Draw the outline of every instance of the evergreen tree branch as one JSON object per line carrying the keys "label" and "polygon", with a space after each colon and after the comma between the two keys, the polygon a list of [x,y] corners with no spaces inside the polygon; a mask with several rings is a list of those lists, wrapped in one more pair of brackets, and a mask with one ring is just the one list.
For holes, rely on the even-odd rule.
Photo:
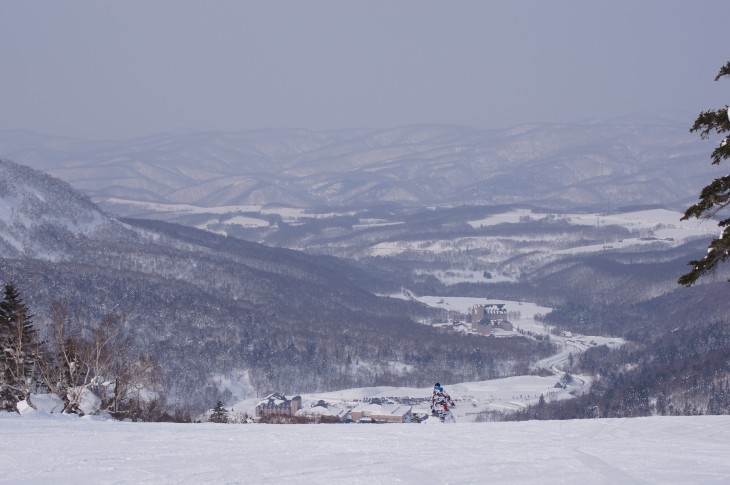
{"label": "evergreen tree branch", "polygon": [[[719,265],[727,261],[730,256],[730,231],[728,227],[730,219],[726,218],[718,224],[724,229],[720,236],[710,242],[707,253],[702,259],[690,261],[691,271],[680,277],[678,283],[685,286],[692,286],[701,276],[714,272]],[[716,179],[700,191],[699,201],[688,208],[680,220],[686,220],[693,217],[710,219],[714,217],[721,211],[730,205],[730,174]],[[722,134],[730,131],[730,109],[726,104],[725,108],[700,112],[689,132],[699,132],[701,139],[708,139],[711,133]],[[711,153],[712,165],[718,165],[730,157],[730,136],[725,136],[717,147]],[[720,70],[715,78],[715,82],[725,76],[730,75],[730,60]]]}

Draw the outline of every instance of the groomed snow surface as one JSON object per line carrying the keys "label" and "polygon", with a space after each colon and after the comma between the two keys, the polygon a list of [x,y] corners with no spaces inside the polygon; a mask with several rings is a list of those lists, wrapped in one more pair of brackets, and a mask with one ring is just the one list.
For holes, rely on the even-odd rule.
{"label": "groomed snow surface", "polygon": [[730,484],[730,416],[665,417],[505,423],[407,424],[373,425],[311,425],[123,423],[55,415],[15,415],[0,412],[0,484],[152,483],[157,484],[203,483],[295,483],[354,484],[405,483],[430,484],[446,483],[553,484]]}

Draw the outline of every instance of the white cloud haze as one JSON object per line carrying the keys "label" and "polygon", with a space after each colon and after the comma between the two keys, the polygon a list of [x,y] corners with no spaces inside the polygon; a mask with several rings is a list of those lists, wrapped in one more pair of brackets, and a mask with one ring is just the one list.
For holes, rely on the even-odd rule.
{"label": "white cloud haze", "polygon": [[711,81],[719,68],[730,58],[725,20],[730,16],[730,2],[713,0],[691,2],[662,0],[601,2],[567,1],[375,1],[371,2],[311,1],[280,1],[266,2],[169,0],[116,2],[89,0],[18,2],[0,0],[0,63],[2,70],[0,129],[29,129],[46,133],[92,138],[120,138],[181,129],[208,130],[240,130],[273,127],[328,129],[368,126],[385,128],[410,123],[444,123],[493,128],[528,122],[556,122],[609,118],[637,112],[678,111],[688,112],[688,127],[699,110],[729,102],[728,86]]}

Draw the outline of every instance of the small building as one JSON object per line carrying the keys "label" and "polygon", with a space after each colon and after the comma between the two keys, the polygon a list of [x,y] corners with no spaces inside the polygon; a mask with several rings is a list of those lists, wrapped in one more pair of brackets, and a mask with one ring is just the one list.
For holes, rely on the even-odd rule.
{"label": "small building", "polygon": [[505,304],[497,303],[487,303],[485,304],[479,304],[475,305],[471,308],[469,313],[472,324],[473,331],[483,335],[491,335],[496,327],[506,331],[513,331],[513,324],[507,320],[508,311]]}
{"label": "small building", "polygon": [[303,404],[300,396],[296,396],[291,399],[285,398],[287,397],[280,393],[273,393],[258,403],[255,409],[256,416],[294,416]]}
{"label": "small building", "polygon": [[486,304],[477,304],[472,307],[470,311],[471,321],[474,323],[486,320],[507,320],[507,311],[506,304],[488,303]]}
{"label": "small building", "polygon": [[360,403],[349,412],[354,422],[364,422],[366,421],[380,423],[401,423],[409,421],[412,415],[412,406],[405,405],[394,403],[383,403],[375,401],[368,403]]}
{"label": "small building", "polygon": [[327,421],[335,421],[342,422],[346,420],[350,409],[335,405],[331,405],[321,400],[310,407],[300,409],[296,412],[296,416],[307,418],[316,421],[322,420]]}

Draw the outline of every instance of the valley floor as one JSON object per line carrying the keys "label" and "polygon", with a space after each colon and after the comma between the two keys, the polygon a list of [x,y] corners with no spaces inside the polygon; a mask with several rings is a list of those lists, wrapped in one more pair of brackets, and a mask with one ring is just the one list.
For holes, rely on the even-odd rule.
{"label": "valley floor", "polygon": [[289,480],[299,483],[420,483],[580,484],[699,483],[729,483],[730,416],[665,417],[538,422],[375,425],[260,425],[128,423],[54,415],[13,415],[0,412],[0,483],[118,483],[282,483]]}

